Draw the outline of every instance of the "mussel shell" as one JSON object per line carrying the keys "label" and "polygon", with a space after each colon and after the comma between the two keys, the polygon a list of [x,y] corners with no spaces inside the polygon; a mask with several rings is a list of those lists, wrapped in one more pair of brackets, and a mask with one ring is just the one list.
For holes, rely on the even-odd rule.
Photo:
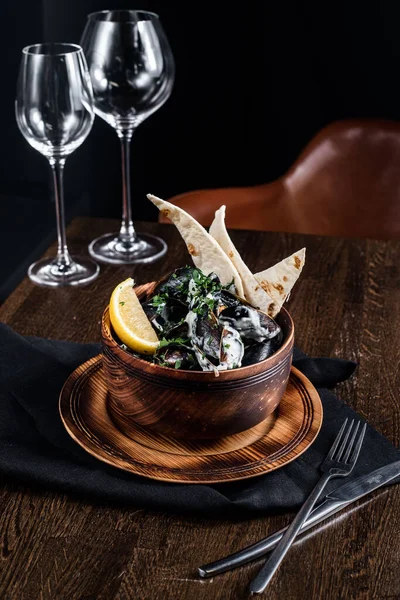
{"label": "mussel shell", "polygon": [[244,355],[242,362],[242,366],[246,366],[260,362],[273,355],[280,347],[282,343],[283,337],[282,330],[276,336],[271,339],[266,340],[262,342],[253,343],[245,347]]}
{"label": "mussel shell", "polygon": [[255,343],[257,344],[252,344],[245,348],[244,354],[242,362],[242,366],[246,366],[260,362],[270,356],[275,352],[272,348],[271,340],[266,340],[265,342]]}
{"label": "mussel shell", "polygon": [[239,306],[241,303],[241,299],[237,296],[231,292],[227,290],[222,290],[218,293],[218,297],[219,303],[217,309],[217,313],[218,315],[227,308]]}
{"label": "mussel shell", "polygon": [[174,324],[171,323],[169,328],[167,328],[163,336],[167,338],[167,339],[176,338],[188,338],[188,324],[184,321],[174,325]]}
{"label": "mussel shell", "polygon": [[223,329],[219,324],[214,314],[210,312],[206,317],[197,318],[195,330],[197,347],[210,359],[214,359],[218,364],[220,359],[222,331]]}
{"label": "mussel shell", "polygon": [[241,334],[243,339],[252,340],[259,342],[272,338],[278,335],[282,330],[275,320],[270,317],[265,313],[245,304],[241,304],[237,306],[231,306],[223,310],[219,316],[219,320],[222,324],[227,323]]}
{"label": "mussel shell", "polygon": [[[166,336],[183,324],[182,322],[187,314],[187,308],[182,304],[174,300],[168,301],[166,305],[162,309],[160,313],[157,312],[157,307],[152,307],[151,300],[142,304],[143,309],[156,331]],[[187,327],[183,331],[187,331]],[[174,336],[177,337],[178,333]]]}
{"label": "mussel shell", "polygon": [[157,307],[152,305],[150,300],[142,303],[142,307],[146,315],[151,322],[157,315]]}
{"label": "mussel shell", "polygon": [[199,367],[193,351],[181,346],[172,346],[162,350],[157,358],[160,363],[164,366],[168,366],[172,368],[177,368],[176,365],[177,361],[180,361],[179,369],[183,369],[187,370],[194,369],[199,369]]}
{"label": "mussel shell", "polygon": [[227,290],[221,290],[220,297],[222,303],[227,307],[234,307],[243,304],[243,300],[238,296]]}
{"label": "mussel shell", "polygon": [[163,294],[167,294],[169,298],[174,298],[183,302],[186,302],[189,282],[192,277],[193,271],[193,267],[182,267],[177,269],[171,274],[170,274],[158,284],[154,290],[154,295]]}

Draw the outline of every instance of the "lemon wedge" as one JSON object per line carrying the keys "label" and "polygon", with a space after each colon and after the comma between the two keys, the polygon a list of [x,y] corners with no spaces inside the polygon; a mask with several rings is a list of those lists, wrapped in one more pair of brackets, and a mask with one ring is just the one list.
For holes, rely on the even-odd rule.
{"label": "lemon wedge", "polygon": [[148,354],[154,354],[158,346],[159,342],[157,335],[144,311],[136,294],[133,288],[135,282],[131,277],[116,286],[111,296],[109,306],[109,311],[111,324],[120,341],[131,349],[139,353]]}

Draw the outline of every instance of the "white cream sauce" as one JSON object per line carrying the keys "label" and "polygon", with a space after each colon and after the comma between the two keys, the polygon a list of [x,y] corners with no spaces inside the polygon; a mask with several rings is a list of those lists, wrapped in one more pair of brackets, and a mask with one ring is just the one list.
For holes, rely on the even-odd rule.
{"label": "white cream sauce", "polygon": [[239,332],[228,324],[224,326],[222,341],[222,353],[225,360],[216,366],[209,361],[200,347],[204,345],[204,340],[196,334],[196,328],[198,315],[192,311],[189,311],[185,319],[188,325],[188,337],[192,342],[197,359],[203,371],[214,371],[217,377],[219,372],[217,371],[231,369],[235,367],[240,367],[244,353],[244,345],[241,339]]}
{"label": "white cream sauce", "polygon": [[221,370],[231,369],[235,367],[240,367],[241,365],[244,353],[244,345],[241,339],[239,332],[229,325],[224,325],[224,328],[222,340],[222,353],[225,359],[225,360],[220,363],[217,368]]}
{"label": "white cream sauce", "polygon": [[189,307],[189,308],[193,308],[194,305],[197,299],[197,294],[199,290],[200,289],[192,277],[189,282],[188,289],[188,293],[186,301],[188,303]]}
{"label": "white cream sauce", "polygon": [[247,316],[243,316],[235,318],[224,319],[223,313],[219,316],[219,320],[225,327],[233,325],[236,330],[243,333],[246,339],[252,339],[258,342],[261,342],[265,340],[274,337],[268,329],[262,326],[260,319],[260,314],[255,310],[248,310]]}

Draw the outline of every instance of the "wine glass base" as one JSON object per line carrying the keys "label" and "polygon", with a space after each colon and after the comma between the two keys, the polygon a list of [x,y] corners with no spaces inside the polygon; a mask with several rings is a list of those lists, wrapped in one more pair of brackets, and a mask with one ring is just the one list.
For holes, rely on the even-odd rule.
{"label": "wine glass base", "polygon": [[134,244],[121,241],[117,233],[110,233],[102,236],[92,241],[89,247],[89,254],[98,261],[107,264],[129,264],[150,263],[155,261],[162,257],[167,251],[167,245],[164,240],[156,236],[145,233],[138,233]]}
{"label": "wine glass base", "polygon": [[99,265],[90,259],[85,257],[76,257],[71,257],[71,263],[66,266],[60,266],[55,259],[46,259],[40,260],[29,266],[28,273],[29,278],[37,285],[48,287],[74,286],[83,285],[91,282],[98,276],[100,269]]}

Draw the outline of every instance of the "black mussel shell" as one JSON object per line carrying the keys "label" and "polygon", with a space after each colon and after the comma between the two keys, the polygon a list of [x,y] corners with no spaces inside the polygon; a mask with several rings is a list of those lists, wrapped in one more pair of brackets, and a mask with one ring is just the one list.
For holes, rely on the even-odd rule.
{"label": "black mussel shell", "polygon": [[162,349],[156,357],[156,361],[164,366],[168,366],[172,368],[176,368],[188,370],[193,369],[198,370],[199,368],[194,352],[181,346],[171,346],[166,349]]}
{"label": "black mussel shell", "polygon": [[233,307],[238,306],[242,304],[242,300],[239,297],[232,293],[227,290],[221,290],[220,296],[220,300],[223,305],[227,307]]}
{"label": "black mussel shell", "polygon": [[166,280],[162,280],[155,288],[153,295],[163,294],[167,294],[169,298],[174,298],[182,302],[186,302],[186,299],[188,291],[189,282],[192,277],[193,272],[193,268],[189,267],[182,267],[175,270]]}
{"label": "black mussel shell", "polygon": [[253,340],[257,342],[261,342],[267,339],[271,339],[279,334],[282,331],[276,321],[263,312],[251,307],[247,305],[242,304],[237,306],[232,306],[225,309],[220,313],[219,317],[220,323],[227,323],[239,332],[242,338],[248,340]]}
{"label": "black mussel shell", "polygon": [[171,328],[167,328],[164,335],[167,339],[180,338],[188,338],[188,324],[184,321],[174,325],[171,322],[170,327]]}
{"label": "black mussel shell", "polygon": [[[187,308],[179,302],[174,300],[168,301],[159,314],[157,311],[157,307],[152,306],[151,301],[145,302],[142,306],[148,318],[157,332],[167,336],[172,331],[184,323],[182,323],[187,313]],[[184,330],[187,331],[187,324]],[[177,337],[178,333],[174,336]]]}
{"label": "black mussel shell", "polygon": [[214,314],[210,312],[206,317],[197,318],[196,325],[196,346],[210,359],[214,359],[219,365],[221,346],[222,327],[219,324]]}
{"label": "black mussel shell", "polygon": [[242,361],[242,366],[246,366],[257,363],[271,356],[275,352],[272,348],[271,340],[267,340],[263,342],[252,344],[245,348],[244,355]]}
{"label": "black mussel shell", "polygon": [[152,321],[157,315],[157,307],[152,305],[150,301],[147,301],[142,303],[142,307],[149,320]]}
{"label": "black mussel shell", "polygon": [[271,356],[278,350],[281,345],[283,336],[280,331],[274,338],[257,343],[250,344],[249,346],[245,347],[244,355],[242,361],[242,366],[246,366],[257,363]]}
{"label": "black mussel shell", "polygon": [[220,280],[217,274],[213,272],[211,272],[208,276],[208,278],[212,281],[217,283],[220,284]]}

